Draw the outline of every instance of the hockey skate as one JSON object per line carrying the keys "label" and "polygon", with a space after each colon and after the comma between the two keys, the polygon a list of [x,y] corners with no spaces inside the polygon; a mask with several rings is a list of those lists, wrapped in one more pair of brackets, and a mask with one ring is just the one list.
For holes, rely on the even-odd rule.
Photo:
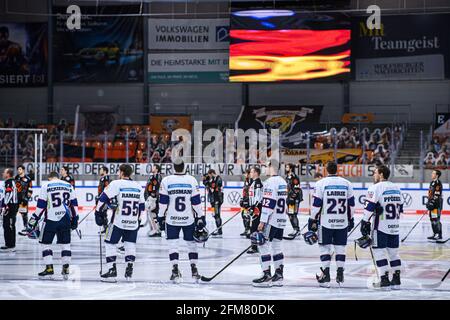
{"label": "hockey skate", "polygon": [[125,271],[125,278],[127,281],[131,281],[131,280],[133,273],[133,263],[128,263]]}
{"label": "hockey skate", "polygon": [[197,284],[200,279],[202,277],[199,275],[198,270],[195,264],[191,264],[191,269],[192,277]]}
{"label": "hockey skate", "polygon": [[283,286],[283,270],[284,266],[282,264],[280,267],[275,270],[275,273],[273,277],[271,278],[272,286],[280,287]]}
{"label": "hockey skate", "polygon": [[288,234],[288,237],[293,239],[297,237],[299,234],[300,236],[300,230],[298,229],[294,229],[292,233]]}
{"label": "hockey skate", "polygon": [[336,282],[341,286],[344,282],[344,268],[340,267],[338,267],[337,270],[336,278]]}
{"label": "hockey skate", "polygon": [[118,247],[117,248],[117,253],[121,254],[125,254],[125,248],[123,244],[122,246]]}
{"label": "hockey skate", "polygon": [[18,234],[22,236],[27,236],[28,234],[28,233],[27,229],[24,229],[18,232]]}
{"label": "hockey skate", "polygon": [[400,270],[398,270],[394,272],[393,277],[390,283],[391,289],[395,290],[399,290],[400,288],[401,283],[400,276]]}
{"label": "hockey skate", "polygon": [[3,246],[1,247],[0,248],[0,252],[13,253],[16,251],[15,247],[9,247]]}
{"label": "hockey skate", "polygon": [[101,275],[101,281],[104,282],[108,282],[113,283],[117,282],[117,272],[116,265],[117,264],[113,263],[112,267],[105,273]]}
{"label": "hockey skate", "polygon": [[46,265],[46,269],[38,274],[39,278],[44,280],[45,279],[53,279],[54,273],[53,265],[52,264],[50,265]]}
{"label": "hockey skate", "polygon": [[381,290],[385,290],[386,291],[390,290],[391,282],[389,280],[389,274],[387,271],[385,274],[381,276],[379,287]]}
{"label": "hockey skate", "polygon": [[318,282],[320,287],[330,288],[330,280],[331,282],[330,276],[329,267],[325,268],[326,269],[321,268],[322,274],[319,276],[320,275],[316,275],[316,278]]}
{"label": "hockey skate", "polygon": [[153,234],[150,230],[148,233],[148,237],[153,238],[161,238],[161,232],[153,232]]}
{"label": "hockey skate", "polygon": [[258,253],[258,249],[256,245],[254,245],[245,253],[250,254],[256,254]]}
{"label": "hockey skate", "polygon": [[255,279],[252,281],[252,285],[256,287],[271,287],[272,285],[270,267],[269,269],[264,271],[263,275],[259,278]]}
{"label": "hockey skate", "polygon": [[69,278],[70,271],[69,268],[69,264],[64,264],[62,268],[61,275],[62,275],[64,280],[68,280]]}
{"label": "hockey skate", "polygon": [[213,237],[222,237],[222,230],[221,228],[217,230],[210,235]]}
{"label": "hockey skate", "polygon": [[178,268],[178,265],[174,264],[176,265],[173,265],[172,274],[170,278],[170,282],[171,281],[176,284],[180,283],[181,281],[181,274]]}

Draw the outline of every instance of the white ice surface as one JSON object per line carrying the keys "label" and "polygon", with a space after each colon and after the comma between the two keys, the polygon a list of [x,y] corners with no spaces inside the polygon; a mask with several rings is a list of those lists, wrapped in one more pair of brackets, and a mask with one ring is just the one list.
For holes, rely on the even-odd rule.
{"label": "white ice surface", "polygon": [[[137,257],[133,282],[125,282],[123,275],[125,267],[122,256],[118,256],[119,281],[115,284],[101,283],[99,279],[99,243],[98,230],[91,214],[80,227],[83,236],[81,241],[73,231],[71,274],[71,280],[63,281],[59,274],[61,268],[59,247],[54,246],[56,280],[38,280],[37,273],[43,270],[44,265],[41,259],[41,249],[37,241],[18,236],[17,253],[0,253],[0,299],[173,299],[178,300],[201,299],[406,299],[450,299],[450,279],[446,280],[437,290],[426,290],[421,288],[421,284],[437,282],[450,266],[450,241],[446,244],[436,244],[427,242],[426,237],[431,233],[428,219],[424,218],[401,248],[404,270],[402,274],[403,288],[399,291],[384,292],[369,288],[375,273],[368,251],[357,248],[358,262],[354,256],[353,239],[360,236],[359,231],[353,234],[347,248],[347,259],[344,285],[340,289],[334,281],[335,269],[333,262],[332,269],[332,289],[318,288],[315,278],[320,266],[318,245],[308,246],[301,238],[291,241],[283,241],[285,260],[285,285],[280,288],[253,288],[250,281],[261,274],[259,260],[256,255],[244,255],[210,283],[193,284],[190,275],[190,268],[184,244],[181,241],[180,266],[184,281],[177,285],[169,282],[171,267],[168,257],[168,247],[165,239],[155,239],[146,237],[147,228],[140,230],[137,247]],[[199,246],[199,272],[206,276],[211,276],[249,245],[249,240],[238,237],[243,227],[239,216],[225,226],[223,239],[210,239],[204,248]],[[404,216],[402,224],[402,236],[406,233],[420,216]],[[444,238],[450,237],[450,217],[443,217]],[[209,230],[214,229],[212,218],[208,217]],[[16,229],[21,230],[21,220],[19,216]],[[301,225],[306,223],[307,216],[301,216]],[[288,226],[285,235],[292,230]],[[357,223],[362,216],[356,216]],[[1,240],[4,232],[0,231]]]}

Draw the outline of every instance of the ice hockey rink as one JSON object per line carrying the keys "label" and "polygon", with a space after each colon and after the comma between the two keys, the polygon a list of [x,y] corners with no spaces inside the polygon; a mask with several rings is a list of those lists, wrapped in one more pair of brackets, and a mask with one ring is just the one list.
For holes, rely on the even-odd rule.
{"label": "ice hockey rink", "polygon": [[[340,288],[334,281],[335,267],[331,268],[332,288],[319,288],[314,275],[319,272],[319,249],[317,245],[309,246],[300,238],[290,241],[283,241],[285,257],[285,285],[280,288],[253,288],[250,281],[261,273],[257,255],[244,255],[210,283],[195,283],[191,280],[189,263],[183,242],[181,243],[180,266],[184,281],[179,284],[173,284],[169,281],[171,266],[168,260],[168,248],[165,239],[147,238],[148,227],[140,230],[137,248],[137,257],[133,282],[126,282],[123,277],[124,269],[123,256],[118,255],[118,282],[114,284],[100,282],[99,277],[100,266],[98,229],[91,214],[80,226],[82,240],[73,232],[71,275],[71,280],[63,281],[60,275],[59,249],[54,250],[55,280],[38,280],[37,273],[44,270],[38,241],[18,236],[17,252],[13,253],[4,253],[0,255],[0,299],[169,299],[178,300],[203,299],[356,299],[450,299],[450,280],[445,281],[439,288],[431,290],[421,288],[421,284],[434,283],[438,281],[450,266],[450,241],[445,244],[428,243],[426,237],[432,232],[426,216],[401,247],[401,254],[404,270],[402,274],[403,290],[386,292],[373,289],[371,285],[375,273],[370,254],[368,250],[357,249],[358,262],[355,258],[353,240],[360,236],[359,229],[352,234],[347,249],[347,260],[344,285]],[[239,237],[242,227],[241,217],[237,216],[224,227],[224,238],[209,239],[205,247],[199,245],[199,270],[201,274],[209,277],[214,274],[249,245],[249,240]],[[421,215],[404,215],[402,222],[402,235],[406,234],[415,222],[419,219]],[[450,235],[450,218],[444,215],[443,220],[444,239]],[[307,222],[307,216],[301,215],[302,226]],[[214,229],[212,218],[208,222],[209,230]],[[357,224],[362,217],[358,214],[355,219]],[[90,210],[85,210],[80,215],[86,214]],[[19,230],[20,222],[16,223]],[[289,226],[286,231],[291,231]]]}

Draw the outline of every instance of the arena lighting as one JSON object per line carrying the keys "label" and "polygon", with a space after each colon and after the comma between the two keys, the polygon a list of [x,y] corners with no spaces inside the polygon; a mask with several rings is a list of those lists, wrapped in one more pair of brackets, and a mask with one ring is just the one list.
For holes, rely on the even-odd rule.
{"label": "arena lighting", "polygon": [[264,19],[276,17],[284,17],[291,16],[295,15],[295,12],[291,10],[247,10],[243,11],[239,11],[232,13],[233,15],[243,17],[251,17],[257,19]]}

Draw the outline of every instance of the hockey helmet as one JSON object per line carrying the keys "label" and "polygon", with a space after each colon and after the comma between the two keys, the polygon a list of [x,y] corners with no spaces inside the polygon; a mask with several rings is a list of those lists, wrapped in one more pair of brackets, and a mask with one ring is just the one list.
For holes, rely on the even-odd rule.
{"label": "hockey helmet", "polygon": [[250,236],[251,243],[254,245],[259,245],[259,246],[263,245],[266,241],[266,240],[262,232],[254,231]]}
{"label": "hockey helmet", "polygon": [[431,199],[426,203],[426,207],[428,211],[429,210],[431,211],[435,209],[436,207],[436,203],[435,199]]}
{"label": "hockey helmet", "polygon": [[198,229],[194,230],[194,232],[193,237],[195,242],[199,243],[203,243],[207,241],[209,236],[209,233],[205,226],[201,229]]}
{"label": "hockey helmet", "polygon": [[306,243],[310,245],[312,245],[318,242],[318,237],[316,233],[312,231],[307,231],[303,236]]}

